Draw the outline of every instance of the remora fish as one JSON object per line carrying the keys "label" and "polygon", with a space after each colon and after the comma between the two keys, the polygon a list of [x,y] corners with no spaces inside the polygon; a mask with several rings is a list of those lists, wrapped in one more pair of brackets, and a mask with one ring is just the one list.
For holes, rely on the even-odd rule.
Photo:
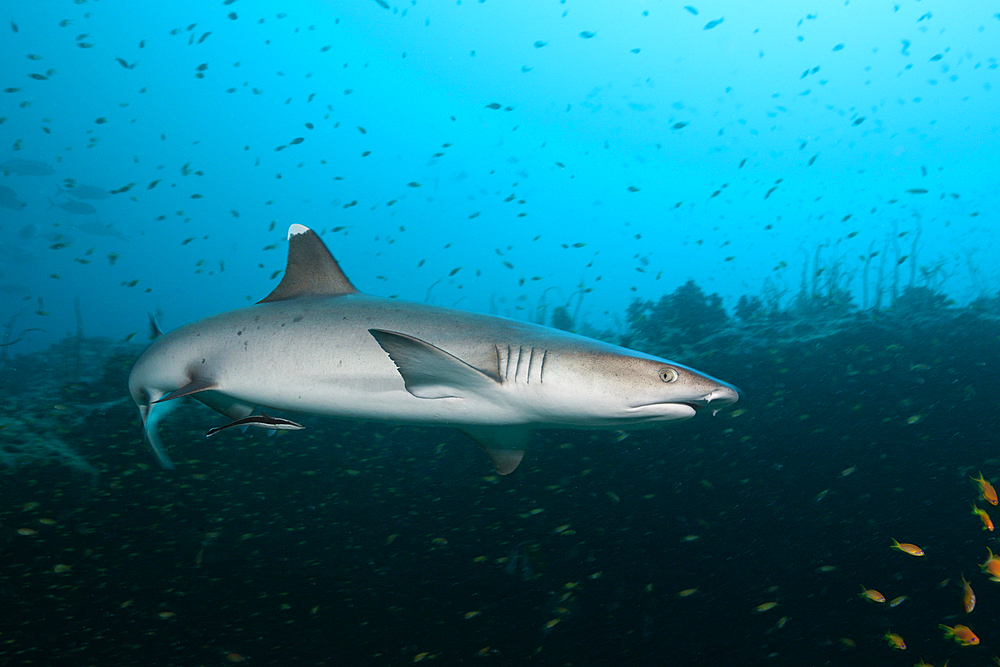
{"label": "remora fish", "polygon": [[276,410],[369,420],[454,427],[482,445],[499,474],[509,474],[519,465],[532,429],[545,427],[622,429],[657,422],[690,418],[702,409],[716,410],[736,402],[740,394],[730,385],[664,359],[532,323],[362,294],[350,282],[318,236],[303,225],[290,226],[287,268],[280,284],[258,304],[199,320],[159,337],[134,364],[128,386],[143,419],[145,433],[163,467],[172,468],[156,429],[174,399],[190,395],[238,423],[259,410]]}

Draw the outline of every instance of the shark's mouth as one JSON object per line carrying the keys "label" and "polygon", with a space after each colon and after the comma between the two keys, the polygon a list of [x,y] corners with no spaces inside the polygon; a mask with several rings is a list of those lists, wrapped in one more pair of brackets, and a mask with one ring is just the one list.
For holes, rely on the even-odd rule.
{"label": "shark's mouth", "polygon": [[705,406],[694,403],[682,402],[661,402],[644,404],[630,407],[627,411],[627,419],[656,421],[661,420],[679,420],[693,417],[697,411]]}
{"label": "shark's mouth", "polygon": [[739,397],[739,392],[734,388],[727,386],[722,386],[703,395],[688,396],[689,400],[665,401],[630,406],[626,411],[631,415],[641,415],[645,413],[653,413],[653,418],[666,419],[682,419],[692,417],[699,412],[708,410],[714,412],[736,402]]}

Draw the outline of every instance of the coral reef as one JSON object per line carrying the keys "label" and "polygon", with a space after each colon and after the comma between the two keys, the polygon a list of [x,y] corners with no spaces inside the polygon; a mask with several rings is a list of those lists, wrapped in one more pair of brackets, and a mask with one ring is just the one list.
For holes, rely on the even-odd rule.
{"label": "coral reef", "polygon": [[141,350],[140,346],[117,344],[105,339],[89,339],[73,336],[43,351],[7,359],[2,385],[3,395],[0,416],[0,469],[15,471],[28,465],[57,464],[96,478],[98,472],[72,442],[81,442],[84,436],[100,437],[87,428],[94,415],[127,406],[129,400],[123,389],[129,366]]}

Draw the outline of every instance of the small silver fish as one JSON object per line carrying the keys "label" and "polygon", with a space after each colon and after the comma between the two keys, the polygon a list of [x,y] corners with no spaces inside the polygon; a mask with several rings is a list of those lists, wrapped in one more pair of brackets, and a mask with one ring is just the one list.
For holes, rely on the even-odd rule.
{"label": "small silver fish", "polygon": [[107,189],[94,186],[78,184],[67,178],[66,184],[67,189],[59,188],[57,194],[65,193],[70,195],[77,199],[86,199],[97,200],[106,199],[111,196]]}
{"label": "small silver fish", "polygon": [[24,176],[38,176],[47,175],[55,173],[55,169],[46,163],[18,158],[14,158],[0,164],[0,170],[7,174],[12,173]]}
{"label": "small silver fish", "polygon": [[57,203],[51,200],[52,202],[50,208],[55,207],[59,208],[70,214],[79,215],[93,215],[97,213],[97,209],[93,206],[84,202],[75,200],[71,200]]}

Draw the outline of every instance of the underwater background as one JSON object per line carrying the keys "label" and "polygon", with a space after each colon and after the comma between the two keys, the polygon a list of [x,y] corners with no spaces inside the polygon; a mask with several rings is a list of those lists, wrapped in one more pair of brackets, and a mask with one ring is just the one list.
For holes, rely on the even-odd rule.
{"label": "underwater background", "polygon": [[[968,1],[711,3],[542,1],[172,2],[19,0],[6,4],[0,41],[0,546],[0,665],[543,664],[841,665],[990,664],[1000,652],[1000,585],[979,571],[998,544],[975,508],[1000,517],[970,477],[1000,480],[995,368],[1000,350],[1000,276],[997,241],[1000,9]],[[291,223],[315,228],[361,291],[549,324],[676,360],[739,386],[744,397],[732,410],[651,431],[540,431],[515,474],[497,477],[479,448],[455,431],[303,417],[301,433],[203,435],[219,418],[200,404],[183,405],[160,429],[178,470],[162,471],[143,442],[126,376],[147,342],[147,312],[166,329],[262,299],[281,278]],[[970,626],[981,642],[962,647],[938,626]],[[978,597],[972,613],[963,610],[963,577]],[[920,558],[892,548],[893,540],[922,547]]]}

